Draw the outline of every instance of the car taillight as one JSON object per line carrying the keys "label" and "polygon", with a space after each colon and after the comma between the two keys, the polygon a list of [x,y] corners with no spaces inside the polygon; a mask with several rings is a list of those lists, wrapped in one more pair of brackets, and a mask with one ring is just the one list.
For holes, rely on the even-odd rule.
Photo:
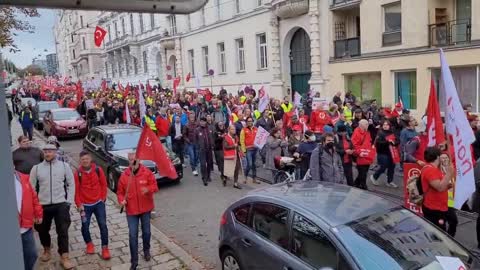
{"label": "car taillight", "polygon": [[227,212],[225,212],[221,217],[220,221],[220,225],[222,226],[227,224]]}

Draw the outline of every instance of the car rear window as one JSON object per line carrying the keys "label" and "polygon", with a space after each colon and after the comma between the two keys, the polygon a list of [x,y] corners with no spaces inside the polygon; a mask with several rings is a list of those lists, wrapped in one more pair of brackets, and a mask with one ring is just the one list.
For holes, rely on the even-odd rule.
{"label": "car rear window", "polygon": [[415,214],[403,208],[397,208],[385,213],[375,214],[333,229],[332,230],[344,244],[344,245],[353,256],[362,269],[421,269],[428,266],[431,267],[438,264],[436,256],[458,257],[465,265],[471,265],[473,259],[467,250],[452,239],[445,233],[436,227]]}

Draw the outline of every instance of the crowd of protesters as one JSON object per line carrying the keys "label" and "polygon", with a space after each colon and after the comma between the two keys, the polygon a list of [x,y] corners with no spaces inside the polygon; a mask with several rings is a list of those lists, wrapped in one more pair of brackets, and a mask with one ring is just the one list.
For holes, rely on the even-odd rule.
{"label": "crowd of protesters", "polygon": [[[166,138],[168,147],[176,153],[186,168],[186,156],[194,176],[200,175],[206,187],[212,180],[211,172],[216,164],[224,187],[231,179],[235,188],[242,189],[239,179],[243,174],[243,182],[259,183],[257,176],[257,159],[262,162],[265,169],[275,171],[275,158],[282,156],[293,157],[296,165],[296,179],[302,179],[309,173],[312,180],[334,182],[368,190],[367,180],[374,186],[381,185],[380,176],[386,173],[386,187],[399,188],[394,179],[395,169],[402,170],[402,163],[416,163],[425,168],[422,172],[422,184],[426,190],[429,186],[434,190],[426,194],[422,207],[424,216],[454,237],[458,221],[451,204],[453,200],[452,190],[453,172],[450,149],[444,141],[438,147],[428,148],[424,117],[419,121],[401,104],[379,106],[376,100],[362,101],[350,92],[338,92],[324,103],[316,104],[315,99],[320,97],[320,93],[307,93],[300,99],[293,101],[293,98],[269,99],[267,107],[259,105],[268,93],[248,86],[234,94],[222,89],[217,95],[207,91],[176,91],[148,85],[125,86],[115,85],[92,91],[57,91],[41,88],[33,82],[27,82],[22,89],[13,94],[12,103],[16,104],[21,96],[30,96],[38,100],[55,100],[63,107],[75,108],[87,121],[90,128],[98,125],[129,123],[148,127],[160,137]],[[39,203],[43,208],[43,224],[40,210],[35,212],[35,222],[44,250],[42,261],[50,260],[50,224],[55,219],[62,263],[67,270],[72,266],[68,256],[69,205],[73,202],[82,213],[82,234],[85,240],[87,253],[92,254],[94,250],[88,229],[92,214],[96,215],[102,237],[102,255],[106,260],[110,257],[108,249],[108,232],[105,221],[105,175],[92,161],[86,152],[80,153],[81,167],[73,175],[62,155],[56,138],[49,138],[49,144],[41,151],[29,146],[33,108],[29,105],[17,112],[25,134],[18,140],[20,147],[13,154],[18,180],[28,173],[32,184],[37,184]],[[130,239],[132,270],[138,263],[138,224],[142,222],[144,257],[150,259],[149,246],[150,229],[145,224],[153,207],[152,195],[157,191],[148,169],[137,163],[133,155],[129,155],[130,167],[121,177],[118,196],[119,202],[127,207],[127,219],[134,239]],[[141,207],[125,197],[127,183],[132,174],[145,180],[146,185],[132,191],[146,203]],[[476,160],[480,157],[480,120],[471,113],[471,106],[465,106],[466,113],[478,140],[471,146]],[[271,134],[261,149],[254,143],[260,128]],[[47,167],[54,166],[56,174],[46,174]],[[480,204],[474,200],[473,210],[478,211]],[[373,164],[374,174],[367,178]],[[54,186],[44,186],[53,180]],[[38,202],[33,199],[35,210]],[[64,190],[65,178],[68,189]]]}

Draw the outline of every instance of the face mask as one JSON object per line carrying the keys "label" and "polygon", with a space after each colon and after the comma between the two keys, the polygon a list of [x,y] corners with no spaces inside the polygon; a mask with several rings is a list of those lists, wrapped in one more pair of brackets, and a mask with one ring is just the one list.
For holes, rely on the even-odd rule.
{"label": "face mask", "polygon": [[316,137],[317,136],[313,135],[309,137],[309,141],[314,142],[316,141]]}
{"label": "face mask", "polygon": [[326,148],[328,149],[332,149],[334,147],[334,143],[332,142],[330,142],[326,144]]}

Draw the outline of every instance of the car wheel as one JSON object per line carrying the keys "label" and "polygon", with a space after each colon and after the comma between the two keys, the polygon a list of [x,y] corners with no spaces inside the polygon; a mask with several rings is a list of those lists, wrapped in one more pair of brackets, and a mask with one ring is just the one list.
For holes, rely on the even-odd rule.
{"label": "car wheel", "polygon": [[233,251],[229,250],[226,250],[222,255],[222,270],[241,270],[242,268],[240,263]]}
{"label": "car wheel", "polygon": [[116,184],[114,176],[113,169],[109,169],[107,174],[108,176],[108,183],[110,190],[113,190],[111,191],[116,192]]}

